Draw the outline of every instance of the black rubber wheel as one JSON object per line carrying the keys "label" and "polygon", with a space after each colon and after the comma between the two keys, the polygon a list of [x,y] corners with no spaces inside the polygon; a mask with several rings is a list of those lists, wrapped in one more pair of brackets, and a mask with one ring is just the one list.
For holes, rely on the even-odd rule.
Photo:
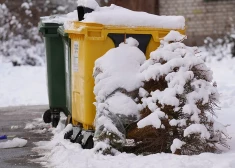
{"label": "black rubber wheel", "polygon": [[46,123],[51,123],[51,111],[49,108],[48,110],[44,112],[43,117],[43,121]]}
{"label": "black rubber wheel", "polygon": [[81,146],[84,148],[82,149],[92,149],[94,146],[93,136],[90,136],[87,140],[85,145]]}
{"label": "black rubber wheel", "polygon": [[64,138],[65,139],[71,139],[71,137],[73,134],[73,130],[68,131],[70,132],[65,133]]}
{"label": "black rubber wheel", "polygon": [[75,143],[77,143],[81,144],[82,143],[83,135],[82,134],[78,134],[78,135],[75,140]]}
{"label": "black rubber wheel", "polygon": [[52,121],[52,127],[56,128],[58,124],[60,119],[58,118],[53,118]]}

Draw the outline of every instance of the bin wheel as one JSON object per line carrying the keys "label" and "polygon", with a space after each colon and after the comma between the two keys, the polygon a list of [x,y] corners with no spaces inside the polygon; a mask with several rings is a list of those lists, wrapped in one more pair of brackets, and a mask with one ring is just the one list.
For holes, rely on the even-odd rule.
{"label": "bin wheel", "polygon": [[94,146],[93,136],[90,136],[87,140],[85,144],[85,145],[82,146],[84,150],[85,149],[92,149]]}
{"label": "bin wheel", "polygon": [[64,136],[64,139],[71,139],[71,137],[73,134],[73,130],[69,130],[71,131],[66,132]]}
{"label": "bin wheel", "polygon": [[82,144],[82,140],[84,136],[82,134],[78,134],[78,135],[75,140],[75,144],[76,143]]}
{"label": "bin wheel", "polygon": [[58,118],[53,118],[52,121],[52,127],[56,128],[58,124],[60,119]]}
{"label": "bin wheel", "polygon": [[43,117],[43,121],[46,123],[51,123],[51,111],[49,108],[48,110],[44,112]]}

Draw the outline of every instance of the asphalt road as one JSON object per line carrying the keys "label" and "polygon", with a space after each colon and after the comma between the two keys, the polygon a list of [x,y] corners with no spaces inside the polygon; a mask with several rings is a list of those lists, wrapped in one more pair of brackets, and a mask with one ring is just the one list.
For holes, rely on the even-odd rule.
{"label": "asphalt road", "polygon": [[[50,139],[51,135],[47,132],[47,133],[38,134],[31,132],[28,130],[24,129],[27,122],[33,121],[33,119],[41,117],[43,113],[48,107],[46,106],[27,106],[23,107],[14,107],[0,108],[0,135],[16,135],[16,137],[23,138],[28,140],[28,142],[26,146],[22,148],[2,149],[0,149],[0,168],[38,168],[43,167],[39,165],[39,164],[31,162],[30,160],[40,157],[37,153],[31,151],[34,146],[33,142],[36,142]],[[13,126],[18,126],[17,130],[10,128]],[[1,139],[0,142],[2,141]]]}

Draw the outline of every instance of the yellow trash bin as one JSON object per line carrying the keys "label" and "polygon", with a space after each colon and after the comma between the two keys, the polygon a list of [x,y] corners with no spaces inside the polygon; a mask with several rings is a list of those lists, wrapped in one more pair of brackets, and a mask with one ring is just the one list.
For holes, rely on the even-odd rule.
{"label": "yellow trash bin", "polygon": [[[136,39],[139,43],[139,47],[145,54],[148,59],[150,54],[150,53],[158,48],[160,44],[160,39],[167,35],[171,29],[152,28],[140,27],[131,27],[109,26],[93,23],[84,23],[76,21],[71,23],[72,28],[64,31],[69,34],[69,38],[71,39],[71,64],[72,68],[71,72],[72,82],[72,122],[74,126],[78,125],[82,125],[84,130],[93,130],[94,128],[93,124],[95,116],[96,110],[93,104],[95,101],[95,96],[93,92],[94,84],[93,73],[94,61],[103,55],[112,48],[117,47],[120,43],[125,41],[125,38],[132,37]],[[185,30],[176,30],[183,34],[184,34]]]}

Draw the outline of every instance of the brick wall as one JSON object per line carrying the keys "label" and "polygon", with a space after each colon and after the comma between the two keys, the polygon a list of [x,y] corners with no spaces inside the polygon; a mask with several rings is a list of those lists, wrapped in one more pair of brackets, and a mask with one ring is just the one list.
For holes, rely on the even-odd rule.
{"label": "brick wall", "polygon": [[108,3],[105,3],[105,0],[98,0],[99,4],[106,6],[113,4],[124,7],[125,8],[130,9],[136,11],[143,11],[154,14],[158,13],[158,9],[160,9],[156,6],[158,6],[158,0],[109,0]]}
{"label": "brick wall", "polygon": [[223,35],[231,29],[231,23],[235,23],[235,0],[159,0],[159,9],[160,15],[181,15],[185,16],[188,39],[186,43],[190,45],[203,45],[203,39],[208,36],[215,38],[219,37]]}

